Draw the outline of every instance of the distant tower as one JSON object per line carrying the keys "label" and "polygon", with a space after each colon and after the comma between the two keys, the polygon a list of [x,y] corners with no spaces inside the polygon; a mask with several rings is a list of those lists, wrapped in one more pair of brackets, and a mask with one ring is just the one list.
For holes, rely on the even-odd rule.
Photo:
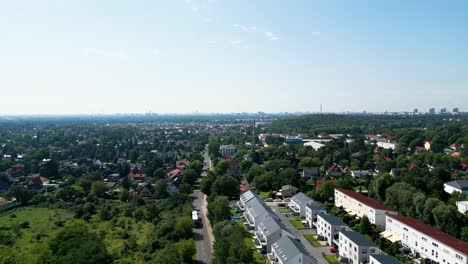
{"label": "distant tower", "polygon": [[256,132],[255,134],[256,126],[256,121],[254,118],[253,123],[253,131],[252,138],[253,136],[252,143],[252,148],[255,149],[256,147]]}
{"label": "distant tower", "polygon": [[418,108],[414,108],[413,113],[416,114],[418,113]]}
{"label": "distant tower", "polygon": [[440,112],[441,114],[445,114],[447,111],[447,109],[445,108],[441,108]]}
{"label": "distant tower", "polygon": [[431,115],[435,114],[435,108],[429,108],[429,114],[433,114]]}
{"label": "distant tower", "polygon": [[456,107],[452,109],[452,113],[459,113],[459,109],[460,108]]}
{"label": "distant tower", "polygon": [[320,104],[320,113],[323,113],[322,108],[322,104]]}

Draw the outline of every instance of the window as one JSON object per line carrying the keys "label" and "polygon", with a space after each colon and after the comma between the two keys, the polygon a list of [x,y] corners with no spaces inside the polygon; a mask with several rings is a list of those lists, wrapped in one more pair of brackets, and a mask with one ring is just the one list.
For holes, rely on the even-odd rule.
{"label": "window", "polygon": [[438,244],[433,242],[432,245],[436,247],[438,247]]}
{"label": "window", "polygon": [[427,238],[423,237],[421,239],[426,242],[427,242]]}
{"label": "window", "polygon": [[392,220],[388,218],[387,217],[388,222],[392,223]]}
{"label": "window", "polygon": [[375,249],[370,249],[370,253],[372,254],[375,253]]}
{"label": "window", "polygon": [[367,249],[363,249],[362,252],[363,254],[367,253]]}
{"label": "window", "polygon": [[406,231],[408,231],[408,229],[406,227],[402,228]]}

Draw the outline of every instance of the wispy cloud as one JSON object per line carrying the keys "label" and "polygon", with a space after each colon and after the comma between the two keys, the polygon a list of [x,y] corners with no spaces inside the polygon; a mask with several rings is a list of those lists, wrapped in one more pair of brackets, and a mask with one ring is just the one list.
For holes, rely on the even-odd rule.
{"label": "wispy cloud", "polygon": [[84,55],[88,57],[94,57],[92,56],[101,57],[114,58],[124,60],[128,60],[129,56],[125,51],[121,49],[117,50],[105,49],[91,48],[88,48],[84,49]]}
{"label": "wispy cloud", "polygon": [[234,40],[232,40],[231,43],[233,45],[238,45],[242,43],[242,41],[238,39]]}
{"label": "wispy cloud", "polygon": [[242,25],[238,24],[237,24],[232,25],[236,28],[240,28],[239,29],[245,32],[249,32],[256,31],[257,29],[257,27],[253,25],[251,26]]}
{"label": "wispy cloud", "polygon": [[270,40],[273,41],[275,41],[279,39],[279,37],[273,32],[268,31],[264,33],[265,37]]}
{"label": "wispy cloud", "polygon": [[321,32],[319,31],[314,31],[310,33],[313,34],[311,35],[317,36],[321,35]]}
{"label": "wispy cloud", "polygon": [[213,22],[213,19],[209,17],[207,17],[202,20],[206,23],[210,23]]}
{"label": "wispy cloud", "polygon": [[194,7],[193,6],[192,11],[196,13],[197,11],[198,13],[199,9],[198,7]]}

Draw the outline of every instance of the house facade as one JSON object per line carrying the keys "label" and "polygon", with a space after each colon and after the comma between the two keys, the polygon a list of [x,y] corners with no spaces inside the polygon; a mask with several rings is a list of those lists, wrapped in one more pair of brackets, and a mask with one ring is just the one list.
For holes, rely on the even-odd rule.
{"label": "house facade", "polygon": [[465,214],[468,210],[468,201],[457,201],[456,203],[458,211],[463,214]]}
{"label": "house facade", "polygon": [[444,191],[450,194],[457,192],[465,195],[468,196],[468,180],[455,180],[453,181],[452,181],[444,183]]}
{"label": "house facade", "polygon": [[369,264],[401,264],[401,262],[399,260],[392,256],[387,255],[371,254],[369,256]]}
{"label": "house facade", "polygon": [[236,149],[234,145],[221,145],[220,148],[220,152],[222,156],[227,155],[234,155],[236,153]]}
{"label": "house facade", "polygon": [[400,241],[402,245],[408,248],[417,256],[430,259],[435,262],[446,264],[468,264],[468,243],[464,242],[449,235],[433,227],[407,216],[391,215],[387,215],[387,222],[385,232],[391,235],[396,241]]}
{"label": "house facade", "polygon": [[309,179],[313,177],[317,177],[320,176],[320,172],[319,167],[304,167],[301,173],[301,176],[305,179]]}
{"label": "house facade", "polygon": [[386,214],[396,215],[397,213],[395,210],[380,203],[368,197],[353,191],[339,188],[335,188],[335,205],[338,207],[342,207],[350,214],[359,217],[367,216],[370,222],[378,227],[382,227],[385,228],[386,218]]}
{"label": "house facade", "polygon": [[310,228],[316,228],[317,216],[319,214],[326,214],[327,212],[325,208],[318,204],[309,204],[307,205],[306,206],[306,220]]}
{"label": "house facade", "polygon": [[288,205],[292,214],[297,215],[303,218],[305,217],[306,211],[306,205],[308,204],[312,204],[316,203],[315,201],[301,192],[299,193],[298,193],[292,197],[291,196],[291,200]]}
{"label": "house facade", "polygon": [[317,217],[317,224],[316,222],[317,233],[319,240],[326,241],[329,246],[337,247],[339,242],[338,243],[339,231],[345,231],[350,230],[349,226],[335,216],[327,214],[318,214]]}
{"label": "house facade", "polygon": [[264,219],[268,215],[271,217],[276,217],[276,216],[268,206],[262,200],[255,197],[246,203],[245,210],[243,216],[245,223],[246,227],[250,230],[258,231],[258,225],[261,219]]}
{"label": "house facade", "polygon": [[369,255],[374,254],[379,254],[379,250],[378,245],[363,237],[360,233],[352,231],[341,231],[339,235],[339,254],[341,258],[351,264],[358,264],[362,263],[364,264],[369,263]]}
{"label": "house facade", "polygon": [[258,227],[257,231],[255,231],[254,236],[254,243],[257,248],[263,253],[271,253],[271,248],[272,244],[279,240],[281,237],[286,236],[295,237],[287,231],[285,226],[277,218],[273,217],[272,218],[269,214],[265,214],[263,218],[259,220]]}

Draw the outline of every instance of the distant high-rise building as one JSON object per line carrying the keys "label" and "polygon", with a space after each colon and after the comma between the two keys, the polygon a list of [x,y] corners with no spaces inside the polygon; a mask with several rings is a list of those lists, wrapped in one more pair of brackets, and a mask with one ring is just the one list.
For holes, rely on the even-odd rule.
{"label": "distant high-rise building", "polygon": [[429,114],[435,114],[435,108],[429,108]]}
{"label": "distant high-rise building", "polygon": [[445,108],[441,108],[440,113],[443,114],[447,113],[447,109]]}
{"label": "distant high-rise building", "polygon": [[418,113],[418,108],[414,108],[413,113],[416,114]]}
{"label": "distant high-rise building", "polygon": [[456,107],[452,109],[452,113],[459,113],[459,109],[460,108]]}

